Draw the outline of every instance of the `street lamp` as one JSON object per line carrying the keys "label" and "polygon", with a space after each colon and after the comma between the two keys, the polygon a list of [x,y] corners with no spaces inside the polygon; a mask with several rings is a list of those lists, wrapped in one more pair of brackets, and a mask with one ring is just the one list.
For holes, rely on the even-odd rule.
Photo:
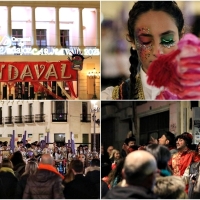
{"label": "street lamp", "polygon": [[93,102],[93,107],[91,108],[91,112],[93,115],[92,114],[92,119],[94,123],[94,128],[93,143],[93,153],[92,151],[93,156],[94,158],[97,152],[96,151],[96,132],[95,128],[96,120],[96,113],[99,112],[100,112],[100,108],[94,103],[96,102]]}
{"label": "street lamp", "polygon": [[96,83],[95,79],[101,78],[100,77],[100,72],[97,72],[95,68],[92,70],[94,71],[88,72],[87,76],[92,79],[94,79],[94,85],[93,83],[94,89],[94,93],[92,99],[97,99],[96,90]]}

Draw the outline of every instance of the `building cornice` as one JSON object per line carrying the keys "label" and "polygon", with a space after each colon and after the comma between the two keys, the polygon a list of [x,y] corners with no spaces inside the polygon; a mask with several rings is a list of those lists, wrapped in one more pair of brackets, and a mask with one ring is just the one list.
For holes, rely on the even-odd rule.
{"label": "building cornice", "polygon": [[37,7],[63,7],[80,8],[93,8],[100,9],[100,1],[0,1],[0,6],[14,6]]}

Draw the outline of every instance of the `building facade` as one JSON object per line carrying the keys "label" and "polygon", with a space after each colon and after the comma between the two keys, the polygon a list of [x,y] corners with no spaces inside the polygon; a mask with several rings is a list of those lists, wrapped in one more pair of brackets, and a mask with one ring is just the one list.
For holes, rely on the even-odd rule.
{"label": "building facade", "polygon": [[[6,2],[0,2],[0,10],[2,19],[0,25],[0,56],[0,62],[48,62],[57,62],[67,60],[71,57],[73,52],[80,51],[84,57],[83,68],[82,70],[77,72],[77,79],[72,81],[74,93],[76,97],[72,99],[91,99],[95,91],[97,99],[99,99],[100,87],[100,81],[99,76],[96,76],[95,85],[93,80],[87,74],[95,70],[99,75],[100,69],[100,2],[80,1],[71,2],[69,1],[51,1],[47,2],[37,1],[32,2],[28,1],[19,2],[13,1],[8,1]],[[64,89],[68,93],[70,93],[70,89],[66,83],[58,84],[58,88]],[[12,86],[8,85],[8,91],[7,100],[12,92],[15,100],[15,93]],[[1,83],[1,100],[3,96],[3,85],[8,83]]]}
{"label": "building facade", "polygon": [[15,136],[15,142],[22,140],[24,134],[26,133],[26,138],[31,144],[31,142],[44,140],[48,133],[48,139],[49,143],[58,142],[65,142],[67,143],[70,138],[70,133],[73,132],[76,146],[80,144],[88,144],[89,147],[92,148],[94,144],[94,139],[95,139],[97,150],[99,150],[100,136],[100,124],[95,122],[100,120],[100,112],[95,112],[96,119],[94,124],[93,117],[93,112],[91,112],[91,108],[93,108],[94,104],[100,108],[100,101],[50,101],[36,100],[32,101],[28,100],[9,100],[5,101],[3,99],[0,103],[0,141],[9,141],[14,130]]}
{"label": "building facade", "polygon": [[178,135],[186,131],[193,134],[193,143],[197,144],[200,140],[200,106],[199,101],[134,101],[124,101],[110,102],[102,101],[101,119],[102,123],[101,129],[102,133],[102,143],[106,146],[113,145],[120,149],[122,145],[125,138],[130,130],[135,134],[138,144],[143,145],[147,144],[150,141],[151,137],[157,138],[161,137],[164,131],[168,130],[177,135]]}

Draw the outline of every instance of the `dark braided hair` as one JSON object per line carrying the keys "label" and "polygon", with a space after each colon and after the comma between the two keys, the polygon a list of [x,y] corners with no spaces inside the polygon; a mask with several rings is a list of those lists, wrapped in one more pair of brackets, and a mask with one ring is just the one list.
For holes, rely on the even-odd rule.
{"label": "dark braided hair", "polygon": [[[134,37],[135,39],[134,31],[135,25],[140,15],[151,10],[154,11],[162,11],[166,13],[171,16],[174,20],[178,29],[179,35],[181,38],[184,24],[183,14],[175,1],[137,1],[132,8],[129,13],[128,26],[128,36],[127,34],[128,41],[134,43]],[[130,69],[130,87],[129,98],[131,99],[135,99],[139,98],[137,96],[138,92],[136,87],[136,79],[138,63],[139,63],[138,58],[137,51],[131,48],[130,51],[131,55],[129,59],[131,65],[129,71]]]}

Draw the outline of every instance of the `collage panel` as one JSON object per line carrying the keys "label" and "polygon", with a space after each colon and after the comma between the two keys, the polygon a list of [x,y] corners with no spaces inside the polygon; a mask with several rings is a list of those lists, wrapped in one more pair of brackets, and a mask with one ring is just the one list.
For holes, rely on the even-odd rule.
{"label": "collage panel", "polygon": [[[128,99],[145,100],[199,100],[199,69],[198,71],[200,57],[199,54],[200,45],[199,32],[199,25],[200,1],[138,1],[134,2],[130,1],[101,1],[101,8],[102,17],[101,26],[101,73],[102,77],[101,88],[101,100],[124,100]],[[114,9],[110,10],[111,6]]]}
{"label": "collage panel", "polygon": [[188,199],[199,198],[200,192],[198,185],[199,177],[200,145],[200,132],[199,128],[200,106],[200,101],[101,101],[101,108],[101,176],[103,185],[107,185],[107,191],[104,191],[103,198],[114,199],[120,198],[125,199],[135,198],[142,199],[160,198],[175,199]]}
{"label": "collage panel", "polygon": [[101,69],[100,64],[100,1],[0,1],[1,20],[0,25],[0,189],[0,199],[7,199],[100,199],[100,119],[101,115],[100,110],[101,105],[100,96]]}

